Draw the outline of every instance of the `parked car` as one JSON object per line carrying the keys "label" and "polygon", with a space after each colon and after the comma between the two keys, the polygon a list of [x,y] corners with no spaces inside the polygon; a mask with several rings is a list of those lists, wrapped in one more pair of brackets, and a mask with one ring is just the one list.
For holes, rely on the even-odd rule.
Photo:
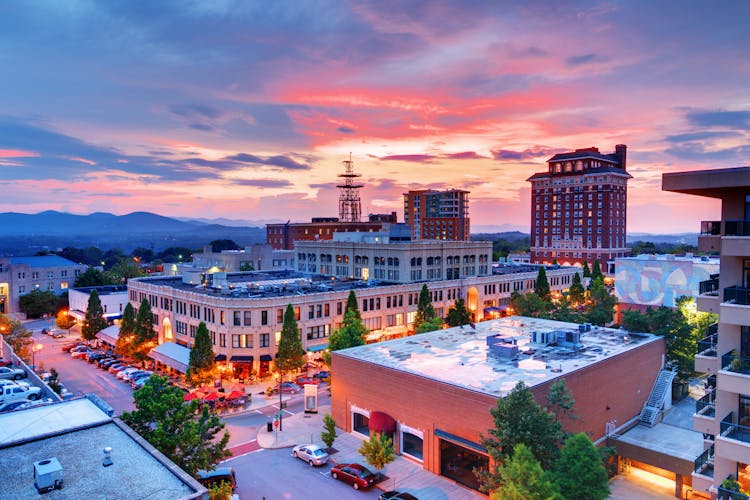
{"label": "parked car", "polygon": [[317,373],[312,376],[316,378],[322,380],[329,378],[330,378],[331,374],[329,371],[321,371]]}
{"label": "parked car", "polygon": [[27,388],[31,386],[28,382],[19,380],[1,379],[0,380],[0,388],[1,388],[7,385],[14,386],[19,386]]}
{"label": "parked car", "polygon": [[[298,385],[293,382],[281,382],[281,393],[294,394],[300,391],[302,389]],[[278,394],[279,390],[278,386],[267,387],[266,394],[270,395],[273,394]]]}
{"label": "parked car", "polygon": [[50,330],[46,328],[42,328],[41,331],[41,333],[46,335],[50,334]]}
{"label": "parked car", "polygon": [[78,343],[73,342],[75,343],[70,343],[64,344],[61,346],[61,350],[64,352],[70,352],[70,350],[82,344]]}
{"label": "parked car", "polygon": [[20,399],[18,400],[14,400],[2,403],[0,403],[0,412],[4,412],[11,411],[18,409],[27,403],[29,403],[32,401],[25,399]]}
{"label": "parked car", "polygon": [[202,484],[208,488],[213,485],[223,482],[227,482],[231,484],[233,491],[236,487],[236,478],[234,469],[230,467],[218,467],[211,471],[200,470],[197,472],[196,479]]}
{"label": "parked car", "polygon": [[320,380],[316,378],[312,377],[298,377],[295,379],[295,383],[300,387],[306,384],[320,385]]}
{"label": "parked car", "polygon": [[18,380],[22,378],[27,378],[28,374],[22,369],[16,368],[12,368],[5,366],[0,366],[0,379],[7,379]]}
{"label": "parked car", "polygon": [[386,491],[379,496],[379,500],[419,500],[416,496],[406,492],[401,492],[394,490],[390,491]]}
{"label": "parked car", "polygon": [[131,366],[117,372],[116,378],[120,379],[124,379],[124,378],[127,374],[139,371],[139,368],[133,367]]}
{"label": "parked car", "polygon": [[335,479],[351,484],[354,489],[363,489],[372,486],[375,482],[375,476],[372,471],[360,464],[352,463],[354,464],[339,464],[335,466],[330,470],[331,476]]}
{"label": "parked car", "polygon": [[6,402],[19,400],[21,399],[36,400],[41,398],[41,390],[39,387],[31,386],[30,387],[12,386],[6,385],[0,389],[0,402]]}
{"label": "parked car", "polygon": [[145,370],[135,370],[137,371],[130,372],[126,372],[121,378],[126,381],[130,381],[141,376],[151,376],[152,372]]}
{"label": "parked car", "polygon": [[328,453],[320,446],[313,444],[309,444],[307,445],[298,445],[293,448],[292,452],[292,456],[300,459],[306,462],[311,466],[327,464],[329,457]]}
{"label": "parked car", "polygon": [[86,349],[82,350],[74,350],[76,349],[71,350],[71,357],[75,359],[77,358],[80,359],[85,359],[85,356],[90,352],[87,347]]}
{"label": "parked car", "polygon": [[115,364],[110,367],[109,370],[110,373],[118,373],[123,370],[128,368],[132,368],[129,365],[120,363],[121,364]]}
{"label": "parked car", "polygon": [[131,386],[135,389],[137,389],[141,387],[147,383],[150,378],[151,377],[143,377],[137,379],[133,381],[131,381]]}
{"label": "parked car", "polygon": [[8,367],[12,365],[14,363],[10,360],[5,360],[4,358],[0,357],[0,366]]}
{"label": "parked car", "polygon": [[57,339],[65,337],[65,335],[63,332],[59,331],[55,331],[51,333],[51,334],[53,338]]}

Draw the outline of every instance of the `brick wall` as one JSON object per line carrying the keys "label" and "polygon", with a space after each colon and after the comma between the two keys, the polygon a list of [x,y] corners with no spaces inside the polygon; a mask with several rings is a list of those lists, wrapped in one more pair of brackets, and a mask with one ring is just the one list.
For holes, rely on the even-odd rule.
{"label": "brick wall", "polygon": [[[431,472],[439,473],[439,441],[433,432],[437,428],[477,443],[493,424],[489,410],[497,404],[494,397],[418,376],[332,353],[332,414],[338,425],[348,432],[352,431],[350,412],[351,405],[370,411],[383,411],[403,424],[424,431],[424,467]],[[664,351],[664,341],[660,339],[634,350],[568,374],[565,379],[576,401],[578,420],[564,421],[567,430],[576,432],[585,431],[594,440],[604,436],[606,422],[614,419],[620,425],[639,414],[659,371]],[[533,393],[538,402],[544,405],[551,381],[533,388]]]}

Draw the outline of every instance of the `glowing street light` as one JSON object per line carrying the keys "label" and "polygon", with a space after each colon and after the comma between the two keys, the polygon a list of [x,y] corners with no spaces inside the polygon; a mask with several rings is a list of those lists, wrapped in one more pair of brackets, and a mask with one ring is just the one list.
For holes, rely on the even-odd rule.
{"label": "glowing street light", "polygon": [[32,364],[34,368],[35,372],[37,369],[35,361],[35,353],[42,350],[44,348],[44,344],[38,343],[32,346]]}

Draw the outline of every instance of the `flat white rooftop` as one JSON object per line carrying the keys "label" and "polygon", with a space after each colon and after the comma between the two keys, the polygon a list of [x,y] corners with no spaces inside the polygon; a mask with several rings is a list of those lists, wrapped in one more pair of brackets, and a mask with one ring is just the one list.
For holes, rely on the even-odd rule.
{"label": "flat white rooftop", "polygon": [[[514,316],[506,318],[476,323],[474,329],[469,326],[452,328],[336,351],[333,356],[343,356],[410,373],[496,397],[503,397],[520,381],[531,387],[568,374],[574,371],[659,340],[656,336],[650,334],[632,333],[617,329],[593,327],[591,331],[581,333],[577,343],[562,342],[557,345],[545,345],[532,342],[532,334],[569,335],[574,337],[579,328],[577,324],[525,317]],[[517,354],[510,357],[497,356],[488,345],[488,336],[501,337],[517,345]]]}
{"label": "flat white rooftop", "polygon": [[720,262],[719,258],[717,257],[686,255],[660,254],[641,254],[637,256],[627,257],[617,257],[615,261],[642,261],[647,262],[651,261],[660,262],[670,261],[683,262],[704,263],[713,264],[718,266]]}

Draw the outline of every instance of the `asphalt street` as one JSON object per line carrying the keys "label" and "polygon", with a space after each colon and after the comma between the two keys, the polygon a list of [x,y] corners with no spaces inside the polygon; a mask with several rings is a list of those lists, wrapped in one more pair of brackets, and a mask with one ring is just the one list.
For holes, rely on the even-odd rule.
{"label": "asphalt street", "polygon": [[242,500],[259,500],[264,497],[268,500],[287,499],[335,499],[340,500],[374,498],[378,498],[381,491],[375,487],[364,491],[356,491],[350,485],[333,479],[330,475],[331,463],[318,467],[311,467],[300,460],[292,457],[290,449],[262,449],[226,461],[222,465],[234,467],[238,484],[236,492]]}
{"label": "asphalt street", "polygon": [[99,369],[93,364],[88,363],[84,360],[71,358],[69,353],[63,352],[60,348],[65,344],[71,342],[72,338],[55,339],[50,336],[41,333],[41,328],[51,328],[55,325],[53,319],[29,322],[25,324],[26,328],[32,331],[35,344],[42,344],[43,348],[35,354],[36,365],[43,366],[45,372],[54,367],[58,372],[60,380],[68,391],[76,395],[83,395],[89,393],[95,393],[112,407],[115,411],[115,415],[119,415],[124,411],[132,411],[134,408],[132,396],[132,388],[127,384],[117,379],[114,375]]}

